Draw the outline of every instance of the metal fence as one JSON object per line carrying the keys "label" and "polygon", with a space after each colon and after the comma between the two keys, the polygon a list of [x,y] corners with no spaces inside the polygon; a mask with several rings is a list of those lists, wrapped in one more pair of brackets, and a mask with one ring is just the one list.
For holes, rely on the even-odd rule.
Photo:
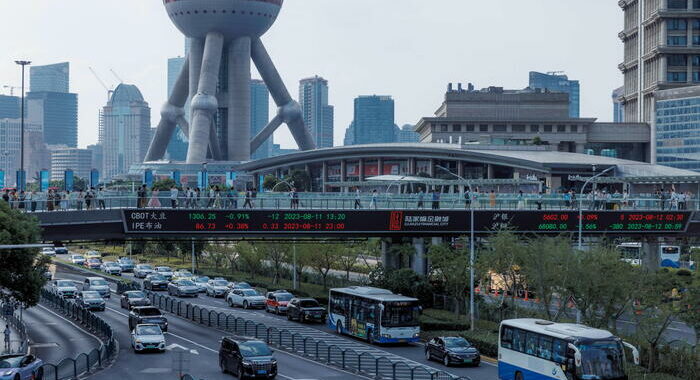
{"label": "metal fence", "polygon": [[405,362],[351,349],[345,349],[299,333],[253,321],[224,312],[220,312],[186,302],[176,298],[155,293],[150,291],[145,291],[154,306],[160,309],[199,324],[218,329],[240,336],[250,337],[264,341],[273,346],[291,353],[304,356],[309,359],[377,379],[404,380],[471,380],[467,377],[457,377],[443,371],[433,371],[424,366],[411,365]]}
{"label": "metal fence", "polygon": [[75,358],[65,358],[56,364],[46,363],[41,368],[43,379],[50,380],[76,379],[81,376],[94,372],[104,367],[110,360],[116,356],[118,349],[118,345],[110,325],[89,310],[81,307],[73,301],[67,300],[43,288],[40,301],[61,313],[68,318],[79,324],[87,330],[101,337],[104,341],[99,347],[87,352],[78,354]]}
{"label": "metal fence", "polygon": [[[2,319],[15,330],[18,335],[19,340],[12,340],[8,347],[7,342],[3,353],[26,353],[29,347],[29,341],[25,324],[15,315],[16,303],[10,302],[0,302],[0,309],[3,311],[2,315]],[[11,314],[5,314],[6,308],[11,308],[12,312]],[[15,346],[11,342],[16,342],[20,344]],[[9,352],[5,349],[9,348]]]}

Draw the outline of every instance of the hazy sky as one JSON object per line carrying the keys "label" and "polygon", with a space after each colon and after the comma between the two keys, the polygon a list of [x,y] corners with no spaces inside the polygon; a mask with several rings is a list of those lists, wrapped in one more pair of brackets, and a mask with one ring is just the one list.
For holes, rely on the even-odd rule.
{"label": "hazy sky", "polygon": [[[527,86],[529,71],[566,71],[570,78],[581,80],[581,115],[607,121],[612,119],[611,91],[623,82],[617,67],[622,58],[622,45],[616,35],[622,28],[622,12],[614,0],[287,0],[278,20],[263,39],[292,94],[297,97],[299,79],[319,74],[329,80],[331,104],[335,105],[335,143],[341,144],[346,129],[353,117],[353,97],[371,94],[392,95],[396,101],[396,124],[415,123],[422,117],[432,115],[441,102],[448,82],[472,82],[479,88],[495,85],[513,89]],[[79,145],[84,146],[97,142],[99,109],[106,101],[106,92],[88,70],[92,66],[109,85],[116,84],[111,68],[126,82],[136,84],[152,107],[152,124],[158,124],[160,106],[166,99],[167,58],[185,54],[183,37],[170,22],[159,0],[0,0],[0,93],[10,93],[3,85],[20,86],[20,75],[14,59],[30,59],[36,64],[71,61],[71,91],[79,93]],[[294,143],[284,126],[274,137],[288,148]]]}

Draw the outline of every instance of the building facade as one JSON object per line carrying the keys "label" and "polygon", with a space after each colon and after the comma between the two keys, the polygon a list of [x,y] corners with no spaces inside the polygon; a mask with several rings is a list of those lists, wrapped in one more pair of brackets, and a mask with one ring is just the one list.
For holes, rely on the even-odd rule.
{"label": "building facade", "polygon": [[92,168],[100,171],[101,173],[103,166],[103,162],[104,153],[102,145],[98,144],[88,145],[86,149],[91,151],[91,156]]}
{"label": "building facade", "polygon": [[694,86],[684,88],[659,91],[655,94],[656,100],[656,140],[657,160],[658,164],[700,172],[700,86]]}
{"label": "building facade", "polygon": [[401,143],[414,143],[420,141],[420,136],[415,130],[415,125],[409,124],[405,124],[397,131],[397,135],[396,142]]}
{"label": "building facade", "polygon": [[321,77],[315,76],[316,77],[306,78],[301,80],[299,90],[299,101],[302,108],[302,113],[306,128],[310,131],[317,148],[323,148],[332,147],[334,142],[334,107],[329,104],[328,85],[328,81]]}
{"label": "building facade", "polygon": [[638,161],[649,161],[650,141],[650,126],[645,123],[597,123],[595,118],[569,118],[569,95],[529,89],[523,90],[505,90],[499,87],[492,87],[475,91],[471,85],[465,90],[459,84],[456,89],[450,84],[443,103],[438,109],[435,116],[422,118],[415,127],[423,143],[444,143],[462,145],[491,145],[498,146],[521,145],[548,145],[561,152],[584,153],[597,155],[614,153],[616,157]]}
{"label": "building facade", "polygon": [[120,84],[113,93],[109,101],[102,111],[100,133],[100,144],[103,148],[103,178],[110,179],[119,175],[128,173],[129,169],[133,164],[142,163],[149,146],[151,134],[151,110],[138,88],[134,85]]}
{"label": "building facade", "polygon": [[356,145],[376,143],[390,143],[396,141],[398,128],[395,124],[395,104],[392,96],[381,96],[373,95],[371,96],[359,96],[354,101],[354,119],[348,131],[349,136],[346,137],[346,145]]}
{"label": "building facade", "polygon": [[613,113],[613,122],[620,123],[624,122],[624,108],[621,101],[621,98],[624,93],[624,87],[620,87],[612,91]]}
{"label": "building facade", "polygon": [[21,106],[21,97],[12,96],[0,95],[0,119],[4,119],[6,118],[11,119],[20,118]]}
{"label": "building facade", "polygon": [[[184,135],[180,126],[178,126],[169,143],[166,153],[166,159],[174,161],[185,161],[188,147],[187,136]],[[170,96],[178,76],[184,65],[186,58],[182,57],[168,59],[167,83],[168,89],[168,97]],[[186,119],[189,120],[189,99],[185,107]]]}
{"label": "building facade", "polygon": [[92,156],[93,152],[88,149],[69,148],[64,148],[51,149],[51,180],[56,181],[64,179],[64,174],[66,170],[73,170],[75,176],[81,178],[90,178],[90,173],[93,168]]}
{"label": "building facade", "polygon": [[77,147],[78,143],[78,98],[77,94],[70,93],[50,92],[29,92],[26,97],[27,120],[33,123],[39,124],[43,126],[44,136],[44,140],[47,145],[65,145],[69,147]]}
{"label": "building facade", "polygon": [[69,91],[70,77],[70,64],[66,62],[41,66],[30,66],[30,92],[47,92],[68,93]]}
{"label": "building facade", "polygon": [[[0,170],[5,172],[5,181],[6,185],[15,185],[15,172],[20,169],[21,145],[21,119],[5,119],[0,119]],[[25,121],[25,145],[24,150],[25,166],[25,170],[27,174],[27,181],[31,182],[37,170],[41,170],[42,160],[41,162],[42,154],[41,148],[46,147],[41,140],[38,145],[36,139],[37,134],[41,139],[41,125]]]}
{"label": "building facade", "polygon": [[619,66],[624,76],[624,93],[621,99],[625,115],[624,120],[631,122],[653,122],[655,113],[654,108],[654,91],[689,86],[700,81],[700,2],[695,0],[622,0],[618,2],[624,12],[624,30],[618,34],[624,45],[624,60]]}
{"label": "building facade", "polygon": [[[269,101],[270,95],[269,91],[264,81],[255,79],[251,83],[251,137],[255,137],[269,122],[269,109],[270,105]],[[252,152],[252,159],[261,159],[271,157],[273,150],[273,134],[254,152]]]}
{"label": "building facade", "polygon": [[539,89],[548,90],[552,92],[559,92],[569,94],[569,117],[574,118],[580,118],[580,84],[578,80],[569,80],[568,76],[562,73],[554,72],[547,73],[533,72],[529,72],[529,87],[533,89]]}

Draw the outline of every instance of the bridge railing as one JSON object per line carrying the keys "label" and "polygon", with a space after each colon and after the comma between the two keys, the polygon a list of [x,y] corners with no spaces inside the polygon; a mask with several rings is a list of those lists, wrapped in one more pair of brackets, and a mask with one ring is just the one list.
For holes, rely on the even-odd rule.
{"label": "bridge railing", "polygon": [[35,376],[40,379],[51,380],[77,379],[93,373],[102,368],[117,355],[118,345],[111,326],[105,321],[89,310],[46,289],[42,289],[41,296],[41,302],[51,307],[89,331],[99,336],[103,341],[98,348],[79,354],[74,358],[68,357],[55,364],[47,363],[40,368],[41,376]]}
{"label": "bridge railing", "polygon": [[385,209],[396,210],[410,210],[431,209],[454,210],[474,209],[479,210],[578,210],[579,206],[586,210],[699,210],[700,201],[690,198],[680,197],[676,199],[659,199],[652,196],[639,195],[624,199],[620,196],[598,199],[587,197],[583,199],[565,199],[560,196],[543,196],[508,194],[497,194],[494,198],[487,195],[480,195],[466,199],[458,194],[445,194],[434,200],[431,194],[420,195],[391,195],[383,194],[375,196],[329,195],[317,193],[306,193],[298,198],[291,198],[286,195],[262,193],[253,198],[219,196],[194,198],[180,197],[174,200],[164,196],[141,198],[131,195],[110,196],[100,200],[52,199],[14,200],[10,201],[11,207],[28,212],[76,211],[136,208],[159,209],[168,208],[191,209],[253,209],[276,210],[286,209],[321,210]]}
{"label": "bridge railing", "polygon": [[313,338],[300,333],[254,321],[237,316],[233,313],[222,312],[186,302],[180,299],[144,290],[154,306],[160,309],[199,324],[225,331],[238,336],[248,337],[264,341],[268,344],[282,350],[302,356],[312,360],[376,379],[403,380],[472,380],[468,377],[458,377],[443,371],[435,371],[425,366],[416,365],[366,352],[362,352],[327,343],[322,339]]}

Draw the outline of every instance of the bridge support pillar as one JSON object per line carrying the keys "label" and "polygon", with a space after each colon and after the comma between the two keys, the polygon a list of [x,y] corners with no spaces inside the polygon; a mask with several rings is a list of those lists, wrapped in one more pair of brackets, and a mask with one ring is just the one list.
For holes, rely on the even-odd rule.
{"label": "bridge support pillar", "polygon": [[423,238],[413,238],[413,246],[415,251],[411,258],[411,269],[415,271],[418,275],[427,275],[427,263],[425,246],[425,242]]}
{"label": "bridge support pillar", "polygon": [[383,265],[386,270],[396,269],[394,264],[395,260],[391,251],[391,247],[392,243],[391,239],[381,239],[380,244],[381,242],[381,260]]}
{"label": "bridge support pillar", "polygon": [[660,261],[659,243],[658,238],[645,238],[642,244],[642,267],[650,270],[655,271],[659,269],[660,265]]}

